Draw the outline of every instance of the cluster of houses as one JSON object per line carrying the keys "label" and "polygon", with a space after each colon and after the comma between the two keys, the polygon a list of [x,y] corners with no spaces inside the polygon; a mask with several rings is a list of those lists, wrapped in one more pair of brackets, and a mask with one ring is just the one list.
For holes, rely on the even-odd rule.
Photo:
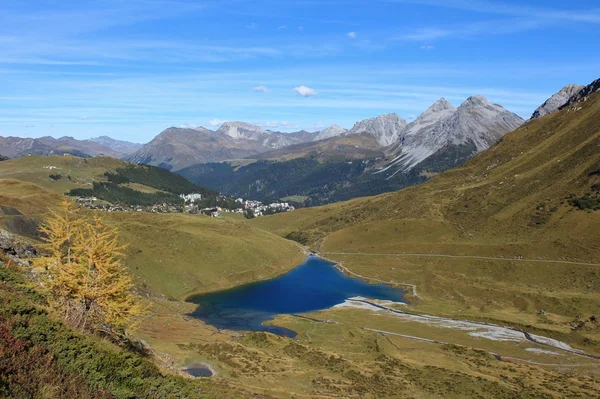
{"label": "cluster of houses", "polygon": [[[257,217],[283,212],[289,212],[295,210],[295,207],[286,202],[278,203],[264,204],[259,201],[243,201],[242,199],[244,207],[244,211],[252,217]],[[241,199],[236,200],[240,201]]]}
{"label": "cluster of houses", "polygon": [[148,206],[136,205],[110,205],[100,201],[99,202],[97,197],[76,197],[77,203],[89,209],[108,212],[139,212],[162,213],[180,213],[201,214],[213,217],[220,217],[222,213],[237,213],[244,214],[251,217],[257,217],[276,213],[294,211],[294,207],[285,202],[279,203],[263,204],[261,201],[245,200],[239,197],[235,202],[240,205],[232,209],[223,208],[218,206],[201,208],[198,204],[203,199],[202,194],[181,194],[180,197],[183,201],[182,205],[163,203]]}
{"label": "cluster of houses", "polygon": [[108,212],[138,212],[161,213],[183,213],[185,208],[181,206],[164,203],[155,204],[150,206],[134,205],[111,205],[101,202],[96,202],[99,200],[95,197],[77,197],[76,202],[80,205],[92,210]]}

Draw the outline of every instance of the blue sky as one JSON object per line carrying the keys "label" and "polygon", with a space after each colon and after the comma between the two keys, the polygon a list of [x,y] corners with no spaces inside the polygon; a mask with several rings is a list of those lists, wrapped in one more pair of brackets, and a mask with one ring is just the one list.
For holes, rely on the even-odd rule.
{"label": "blue sky", "polygon": [[215,128],[224,120],[243,120],[281,131],[305,129],[312,131],[335,123],[349,129],[355,121],[394,111],[409,121],[442,96],[457,106],[469,95],[481,94],[526,118],[550,95],[568,83],[586,84],[600,76],[600,4],[586,0],[559,1],[433,0],[353,0],[241,1],[142,0],[50,1],[0,0],[0,135],[36,137],[45,135],[87,138],[102,135],[144,143],[169,126],[203,126]]}

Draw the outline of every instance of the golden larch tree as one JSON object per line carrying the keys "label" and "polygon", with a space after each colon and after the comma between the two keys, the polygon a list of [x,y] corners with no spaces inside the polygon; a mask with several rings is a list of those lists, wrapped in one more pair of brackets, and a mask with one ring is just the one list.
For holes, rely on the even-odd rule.
{"label": "golden larch tree", "polygon": [[53,212],[41,229],[50,255],[39,260],[48,272],[47,286],[51,304],[73,327],[83,330],[99,330],[110,332],[115,328],[122,330],[132,327],[134,320],[143,312],[137,296],[132,291],[133,283],[123,264],[123,251],[125,247],[119,244],[117,230],[106,226],[98,215],[88,219],[72,201],[65,199],[57,212]]}

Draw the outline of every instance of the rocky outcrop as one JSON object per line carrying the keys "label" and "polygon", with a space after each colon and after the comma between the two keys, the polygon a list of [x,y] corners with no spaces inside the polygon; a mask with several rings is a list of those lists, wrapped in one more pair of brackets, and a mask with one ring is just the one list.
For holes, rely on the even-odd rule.
{"label": "rocky outcrop", "polygon": [[407,122],[397,114],[391,113],[364,120],[358,122],[346,133],[347,135],[358,134],[364,134],[373,136],[381,146],[388,146],[396,142],[399,138],[402,132],[407,125]]}
{"label": "rocky outcrop", "polygon": [[5,257],[18,264],[27,265],[26,259],[33,258],[38,256],[38,252],[34,246],[15,235],[3,229],[0,229],[0,252]]}
{"label": "rocky outcrop", "polygon": [[576,93],[563,105],[559,108],[561,109],[565,108],[573,104],[586,99],[590,95],[597,92],[600,92],[600,79],[597,79],[590,84],[582,88]]}
{"label": "rocky outcrop", "polygon": [[569,84],[561,89],[560,91],[554,94],[535,110],[532,115],[530,119],[534,119],[556,111],[568,102],[570,98],[585,87],[573,84]]}

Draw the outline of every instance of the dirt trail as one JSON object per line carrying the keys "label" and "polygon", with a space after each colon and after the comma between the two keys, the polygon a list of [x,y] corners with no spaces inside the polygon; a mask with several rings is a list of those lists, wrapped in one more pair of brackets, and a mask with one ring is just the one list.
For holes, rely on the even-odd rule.
{"label": "dirt trail", "polygon": [[343,255],[366,256],[380,256],[403,257],[431,257],[450,258],[469,259],[492,260],[502,261],[521,262],[553,263],[575,265],[596,266],[600,267],[600,263],[592,263],[569,261],[560,260],[542,259],[509,258],[480,256],[458,255],[438,254],[416,253],[371,253],[349,252],[324,252],[323,255]]}

